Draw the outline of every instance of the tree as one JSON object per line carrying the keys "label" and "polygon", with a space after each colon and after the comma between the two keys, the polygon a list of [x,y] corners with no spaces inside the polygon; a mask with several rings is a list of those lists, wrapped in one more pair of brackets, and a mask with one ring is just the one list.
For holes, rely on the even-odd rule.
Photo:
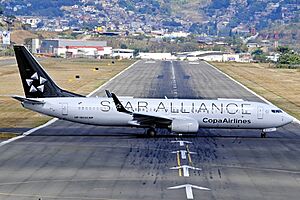
{"label": "tree", "polygon": [[264,53],[259,55],[254,55],[253,59],[260,62],[266,62],[267,60],[267,58],[265,54]]}
{"label": "tree", "polygon": [[286,54],[282,54],[279,58],[278,63],[281,64],[295,65],[299,65],[300,63],[300,55],[292,53],[284,53]]}
{"label": "tree", "polygon": [[260,49],[257,49],[253,51],[252,54],[254,60],[261,62],[266,62],[267,58],[265,53]]}
{"label": "tree", "polygon": [[281,53],[284,54],[290,52],[290,48],[287,46],[281,46],[277,47],[276,51]]}
{"label": "tree", "polygon": [[255,50],[251,53],[253,56],[258,55],[262,55],[263,53],[264,52],[260,49],[257,49]]}
{"label": "tree", "polygon": [[127,49],[127,45],[123,43],[120,45],[121,50],[122,49]]}

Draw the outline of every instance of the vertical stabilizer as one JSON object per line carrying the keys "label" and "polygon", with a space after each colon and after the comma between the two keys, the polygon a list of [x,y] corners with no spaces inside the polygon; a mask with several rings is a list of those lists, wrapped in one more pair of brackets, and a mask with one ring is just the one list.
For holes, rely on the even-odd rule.
{"label": "vertical stabilizer", "polygon": [[14,48],[16,58],[24,90],[26,98],[35,98],[58,97],[74,97],[78,96],[83,97],[83,96],[64,90],[58,87],[55,83],[38,62],[33,56],[27,49],[27,48],[22,45],[15,45]]}

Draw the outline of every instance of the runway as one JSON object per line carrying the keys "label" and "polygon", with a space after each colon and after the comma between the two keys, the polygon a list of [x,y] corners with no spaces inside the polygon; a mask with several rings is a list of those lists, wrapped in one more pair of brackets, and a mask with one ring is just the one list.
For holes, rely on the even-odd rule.
{"label": "runway", "polygon": [[[193,185],[192,192],[193,199],[250,199],[270,199],[274,200],[291,199],[298,200],[300,195],[300,124],[292,124],[279,128],[277,132],[269,133],[267,138],[260,138],[260,130],[239,130],[201,129],[196,136],[190,135],[183,137],[167,134],[165,130],[160,130],[160,135],[156,138],[145,138],[143,129],[87,126],[60,120],[23,138],[1,147],[0,162],[0,199],[6,200],[53,199],[80,199],[84,200],[99,199],[145,200],[162,199],[182,200],[188,198],[185,188],[170,189],[170,187],[189,184]],[[108,89],[120,96],[168,98],[240,98],[253,101],[263,101],[258,98],[204,62],[194,63],[175,61],[141,61],[102,88],[93,96],[105,96],[104,90]],[[202,169],[198,170],[189,169],[189,177],[184,177],[184,171],[169,168],[186,165]],[[184,140],[189,142],[180,147],[178,140]],[[180,150],[186,151],[186,158],[183,160]],[[195,186],[211,189],[209,190],[198,190]]]}

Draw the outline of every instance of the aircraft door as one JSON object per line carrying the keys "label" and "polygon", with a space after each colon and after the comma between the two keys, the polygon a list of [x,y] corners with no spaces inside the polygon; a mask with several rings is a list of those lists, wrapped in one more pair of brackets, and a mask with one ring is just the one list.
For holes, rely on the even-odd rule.
{"label": "aircraft door", "polygon": [[68,115],[68,103],[61,103],[62,108],[61,106],[62,110],[62,115]]}
{"label": "aircraft door", "polygon": [[258,107],[257,112],[257,118],[259,119],[263,119],[263,107]]}

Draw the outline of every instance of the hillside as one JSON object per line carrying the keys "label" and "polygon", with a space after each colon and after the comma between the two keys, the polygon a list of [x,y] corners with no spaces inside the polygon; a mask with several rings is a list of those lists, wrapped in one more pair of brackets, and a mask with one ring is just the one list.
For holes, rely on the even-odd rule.
{"label": "hillside", "polygon": [[172,15],[178,15],[194,23],[196,23],[203,22],[206,18],[206,16],[204,10],[200,8],[204,8],[207,4],[208,5],[210,1],[200,0],[171,0],[171,5],[170,7],[172,11]]}
{"label": "hillside", "polygon": [[293,48],[295,50],[299,52],[300,50],[300,22],[296,23],[294,23],[283,25],[274,25],[267,29],[262,30],[260,33],[262,39],[269,39],[274,40],[274,38],[272,36],[275,34],[273,33],[278,33],[280,39],[279,40],[279,45],[285,46],[289,46]]}
{"label": "hillside", "polygon": [[[247,37],[251,34],[258,32],[280,32],[279,37],[288,43],[293,44],[299,44],[299,38],[298,29],[293,29],[294,24],[300,24],[299,0],[287,0],[283,1],[267,0],[159,0],[104,0],[100,1],[88,0],[50,0],[46,1],[34,0],[0,0],[0,10],[4,10],[4,15],[44,16],[36,27],[51,31],[65,27],[77,27],[92,30],[96,27],[104,27],[105,31],[136,32],[142,31],[148,33],[154,30],[182,31],[197,34],[205,34],[213,36],[222,36],[226,37],[236,34]],[[56,25],[62,20],[64,24]],[[50,20],[57,20],[55,23]],[[283,29],[277,31],[276,28]]]}

